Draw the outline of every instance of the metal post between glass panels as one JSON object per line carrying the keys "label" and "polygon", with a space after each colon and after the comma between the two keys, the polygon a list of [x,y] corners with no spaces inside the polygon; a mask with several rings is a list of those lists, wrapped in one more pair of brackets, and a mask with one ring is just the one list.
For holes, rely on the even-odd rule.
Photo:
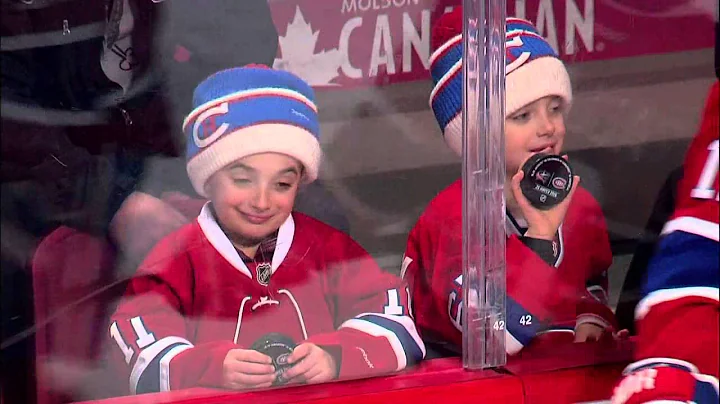
{"label": "metal post between glass panels", "polygon": [[505,274],[505,201],[503,191],[505,179],[504,130],[505,90],[505,25],[506,5],[504,0],[463,0],[463,166],[463,293],[463,366],[467,369],[479,369],[502,366],[506,363],[505,338],[506,327],[505,304],[506,281]]}

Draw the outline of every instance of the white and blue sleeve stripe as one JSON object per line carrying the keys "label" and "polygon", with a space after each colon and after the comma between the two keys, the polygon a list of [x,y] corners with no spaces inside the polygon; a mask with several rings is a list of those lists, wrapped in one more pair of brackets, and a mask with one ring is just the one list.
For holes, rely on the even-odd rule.
{"label": "white and blue sleeve stripe", "polygon": [[699,404],[714,404],[720,402],[720,389],[718,381],[715,377],[709,375],[697,374],[693,374],[696,380],[695,389],[695,393],[693,398],[693,402]]}
{"label": "white and blue sleeve stripe", "polygon": [[155,342],[141,351],[132,369],[130,379],[130,390],[132,394],[138,394],[165,391],[170,391],[170,362],[175,356],[184,351],[193,347],[191,343],[185,339],[178,337],[167,337]]}
{"label": "white and blue sleeve stripe", "polygon": [[411,319],[407,316],[388,315],[376,313],[363,313],[343,323],[339,328],[351,328],[368,334],[377,337],[383,337],[387,339],[392,349],[396,356],[398,366],[397,371],[412,365],[423,359],[426,353],[424,345]]}
{"label": "white and blue sleeve stripe", "polygon": [[[720,398],[720,390],[718,386],[718,380],[713,376],[700,374],[696,366],[688,362],[678,359],[657,357],[655,358],[649,358],[638,361],[631,364],[622,372],[624,376],[647,369],[654,368],[669,367],[681,370],[690,373],[695,379],[695,384],[693,398],[693,403],[700,404],[716,404]],[[668,400],[656,400],[648,403],[659,403],[663,402],[670,403],[686,403],[686,401]]]}
{"label": "white and blue sleeve stripe", "polygon": [[652,306],[662,303],[688,297],[698,297],[718,301],[720,297],[718,286],[720,285],[720,267],[718,257],[718,243],[709,239],[681,231],[677,231],[665,236],[661,242],[657,253],[650,264],[643,288],[644,297],[637,306],[635,314],[635,319],[643,319]]}
{"label": "white and blue sleeve stripe", "polygon": [[649,358],[637,361],[627,366],[623,371],[623,376],[626,376],[632,373],[655,367],[670,367],[693,373],[697,373],[698,371],[697,367],[690,363],[679,359],[659,357],[655,357],[653,358]]}
{"label": "white and blue sleeve stripe", "polygon": [[665,236],[660,243],[658,251],[651,261],[645,281],[643,291],[645,295],[657,290],[691,287],[712,287],[717,288],[720,283],[720,266],[718,258],[719,244],[715,241],[691,234],[678,231]]}
{"label": "white and blue sleeve stripe", "polygon": [[512,355],[517,353],[525,346],[527,346],[543,327],[542,323],[518,303],[508,296],[506,298],[506,316],[507,320],[506,335],[506,350],[507,354]]}

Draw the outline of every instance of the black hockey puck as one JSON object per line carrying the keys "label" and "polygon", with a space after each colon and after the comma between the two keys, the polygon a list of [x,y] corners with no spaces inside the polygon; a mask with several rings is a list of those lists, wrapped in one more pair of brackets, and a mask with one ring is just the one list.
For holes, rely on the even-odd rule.
{"label": "black hockey puck", "polygon": [[275,386],[283,384],[288,381],[283,376],[286,371],[293,366],[288,364],[288,360],[293,351],[296,346],[295,342],[290,338],[285,335],[277,333],[269,333],[255,341],[251,347],[252,350],[255,350],[268,356],[272,359],[277,377],[273,385]]}
{"label": "black hockey puck", "polygon": [[564,158],[558,155],[553,155],[538,153],[530,158],[522,167],[524,175],[521,181],[520,186],[522,193],[535,208],[542,210],[548,210],[560,203],[566,198],[573,186],[573,173],[570,165]]}

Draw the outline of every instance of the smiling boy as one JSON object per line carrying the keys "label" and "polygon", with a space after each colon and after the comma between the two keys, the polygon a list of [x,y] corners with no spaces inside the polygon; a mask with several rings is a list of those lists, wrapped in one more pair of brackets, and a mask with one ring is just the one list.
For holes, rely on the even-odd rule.
{"label": "smiling boy", "polygon": [[[292,211],[299,186],[317,178],[322,153],[317,139],[319,128],[313,90],[303,81],[289,73],[256,66],[224,70],[209,77],[194,90],[194,108],[182,125],[188,139],[187,170],[196,192],[210,199],[195,221],[163,240],[143,263],[113,317],[109,333],[117,345],[115,360],[129,379],[131,393],[172,390],[196,386],[210,386],[240,389],[269,387],[282,379],[294,383],[311,383],[384,374],[411,366],[423,358],[426,352],[409,315],[408,291],[400,279],[381,270],[365,251],[347,235],[305,215]],[[256,341],[268,338],[269,333],[278,333],[297,344],[287,360],[292,367],[281,375],[268,356],[251,348]]]}

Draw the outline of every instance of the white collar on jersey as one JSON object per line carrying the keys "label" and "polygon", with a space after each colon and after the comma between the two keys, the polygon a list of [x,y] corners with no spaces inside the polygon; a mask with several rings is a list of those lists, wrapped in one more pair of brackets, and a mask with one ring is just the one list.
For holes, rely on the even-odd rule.
{"label": "white collar on jersey", "polygon": [[[197,219],[199,225],[205,236],[214,248],[234,267],[242,273],[251,278],[253,277],[251,273],[233,245],[226,235],[219,226],[213,214],[210,206],[211,202],[207,202],[203,207]],[[272,271],[274,273],[286,257],[289,251],[294,237],[295,227],[294,221],[291,213],[286,220],[280,227],[278,232],[277,241],[271,263]]]}

